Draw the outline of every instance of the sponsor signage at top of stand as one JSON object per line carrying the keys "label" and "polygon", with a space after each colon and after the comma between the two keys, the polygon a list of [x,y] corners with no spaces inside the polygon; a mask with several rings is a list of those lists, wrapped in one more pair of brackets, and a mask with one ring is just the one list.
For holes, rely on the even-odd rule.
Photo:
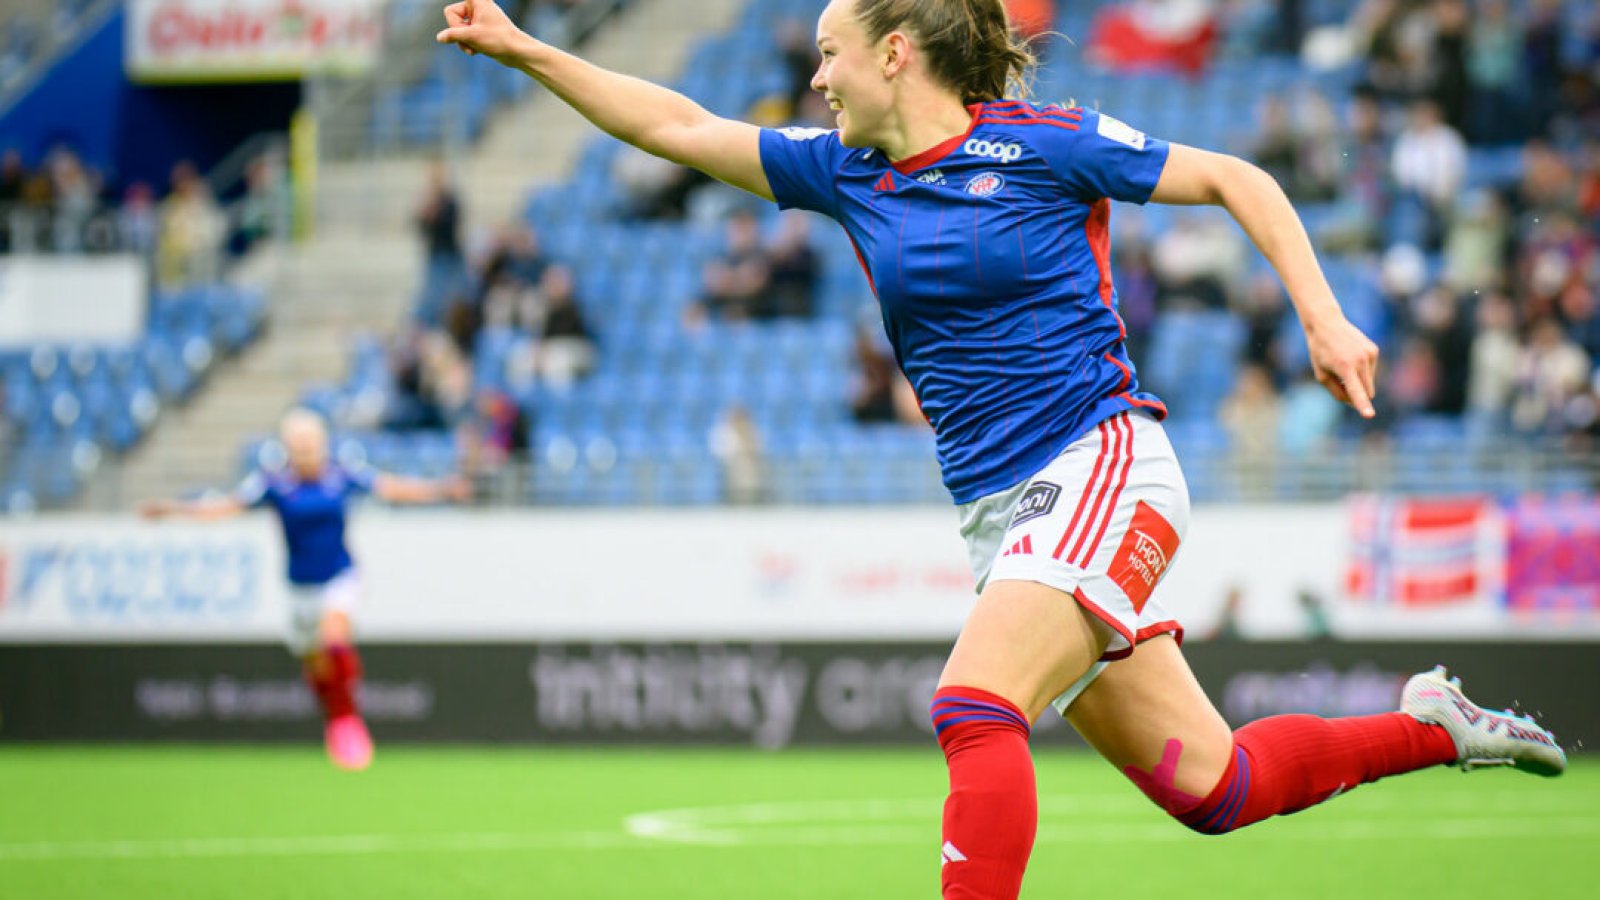
{"label": "sponsor signage at top of stand", "polygon": [[130,0],[125,28],[126,66],[130,79],[147,82],[293,80],[313,71],[356,72],[373,67],[382,45],[385,0],[327,0],[313,4],[295,0]]}

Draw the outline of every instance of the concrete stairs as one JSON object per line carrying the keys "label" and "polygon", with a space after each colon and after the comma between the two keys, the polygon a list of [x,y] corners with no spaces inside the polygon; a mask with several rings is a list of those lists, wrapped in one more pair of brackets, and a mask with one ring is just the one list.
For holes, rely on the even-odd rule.
{"label": "concrete stairs", "polygon": [[[145,498],[229,485],[238,473],[239,451],[248,438],[267,433],[308,384],[339,381],[344,377],[349,340],[362,331],[388,335],[404,320],[421,277],[422,247],[410,220],[427,181],[430,159],[412,157],[323,162],[318,177],[318,218],[315,236],[298,244],[268,249],[249,260],[239,277],[266,287],[270,309],[269,332],[234,360],[225,361],[195,398],[181,408],[167,410],[154,434],[127,458],[110,466],[92,481],[80,506],[92,509],[125,508]],[[496,226],[516,216],[532,188],[564,178],[596,130],[558,100],[536,89],[525,103],[500,113],[482,140],[451,168],[469,230]],[[742,0],[638,0],[606,25],[584,49],[585,57],[603,66],[660,82],[677,77],[698,38],[727,30],[742,7]]]}

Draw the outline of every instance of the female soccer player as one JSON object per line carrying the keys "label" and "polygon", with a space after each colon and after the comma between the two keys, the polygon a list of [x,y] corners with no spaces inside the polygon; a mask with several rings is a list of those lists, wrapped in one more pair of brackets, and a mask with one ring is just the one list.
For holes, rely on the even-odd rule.
{"label": "female soccer player", "polygon": [[1031,725],[1053,703],[1088,741],[1165,811],[1193,829],[1214,835],[1317,803],[1378,777],[1446,763],[1511,765],[1548,775],[1562,771],[1565,758],[1548,733],[1531,722],[1480,710],[1438,669],[1408,681],[1399,713],[1342,719],[1279,715],[1231,731],[1195,681],[1180,650],[1181,627],[1151,594],[1181,544],[1189,513],[1186,485],[1161,426],[1163,404],[1140,389],[1126,354],[1109,264],[1109,200],[1221,205],[1275,267],[1300,314],[1317,378],[1335,397],[1371,417],[1378,349],[1342,315],[1292,207],[1271,177],[1240,159],[1157,140],[1100,112],[1002,98],[1025,78],[1033,59],[1011,36],[1001,0],[833,0],[817,22],[820,66],[811,83],[837,112],[838,129],[766,129],[717,117],[671,90],[596,67],[522,34],[490,0],[464,0],[447,7],[439,40],[526,72],[610,135],[760,196],[831,216],[850,234],[882,309],[887,334],[935,432],[944,479],[958,505],[980,594],[944,670],[931,715],[949,767],[950,793],[944,809],[942,878],[945,897],[1016,897],[1032,844],[1037,813],[1028,738]]}
{"label": "female soccer player", "polygon": [[459,478],[439,481],[406,478],[343,465],[330,460],[328,432],[319,416],[304,409],[289,412],[280,423],[280,438],[288,457],[283,469],[255,471],[230,495],[192,501],[154,500],[140,510],[148,518],[184,517],[208,521],[230,518],[254,507],[271,506],[280,520],[287,548],[291,603],[287,642],[291,651],[302,660],[304,673],[324,712],[326,749],[332,761],[343,769],[360,770],[369,766],[373,752],[371,738],[356,706],[355,691],[362,667],[353,643],[350,618],[361,597],[360,577],[344,541],[347,502],[353,496],[369,493],[387,502],[409,504],[465,499],[469,486]]}

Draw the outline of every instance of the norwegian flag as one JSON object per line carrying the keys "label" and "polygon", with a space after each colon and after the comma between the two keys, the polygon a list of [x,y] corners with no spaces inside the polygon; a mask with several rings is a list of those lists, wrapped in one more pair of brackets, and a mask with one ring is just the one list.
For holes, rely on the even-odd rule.
{"label": "norwegian flag", "polygon": [[1347,594],[1356,601],[1408,608],[1433,608],[1481,601],[1498,580],[1492,574],[1500,563],[1495,530],[1502,527],[1493,502],[1481,497],[1450,499],[1415,499],[1362,496],[1351,499],[1349,510],[1351,550],[1346,576]]}

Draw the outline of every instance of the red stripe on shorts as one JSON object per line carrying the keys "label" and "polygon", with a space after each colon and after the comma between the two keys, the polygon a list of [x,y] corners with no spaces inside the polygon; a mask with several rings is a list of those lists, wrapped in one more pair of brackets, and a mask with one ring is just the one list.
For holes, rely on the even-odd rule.
{"label": "red stripe on shorts", "polygon": [[1122,492],[1126,485],[1134,458],[1133,448],[1134,438],[1134,426],[1130,416],[1123,414],[1116,419],[1120,428],[1126,433],[1127,441],[1126,454],[1116,487],[1111,496],[1110,501],[1095,537],[1079,563],[1080,567],[1087,568],[1094,557],[1114,517]]}
{"label": "red stripe on shorts", "polygon": [[1118,423],[1127,416],[1124,412],[1108,420],[1108,426],[1111,430],[1113,439],[1113,449],[1106,475],[1090,508],[1089,518],[1067,558],[1067,563],[1081,565],[1074,562],[1088,541],[1089,536],[1095,529],[1095,525],[1102,517],[1102,506],[1112,488],[1118,467],[1122,460],[1125,449],[1123,444],[1124,434]]}
{"label": "red stripe on shorts", "polygon": [[1106,422],[1102,421],[1097,425],[1101,438],[1101,448],[1092,473],[1081,494],[1078,504],[1067,528],[1053,553],[1053,557],[1059,561],[1084,512],[1090,495],[1093,491],[1096,482],[1099,478],[1101,469],[1106,460],[1109,438]]}

